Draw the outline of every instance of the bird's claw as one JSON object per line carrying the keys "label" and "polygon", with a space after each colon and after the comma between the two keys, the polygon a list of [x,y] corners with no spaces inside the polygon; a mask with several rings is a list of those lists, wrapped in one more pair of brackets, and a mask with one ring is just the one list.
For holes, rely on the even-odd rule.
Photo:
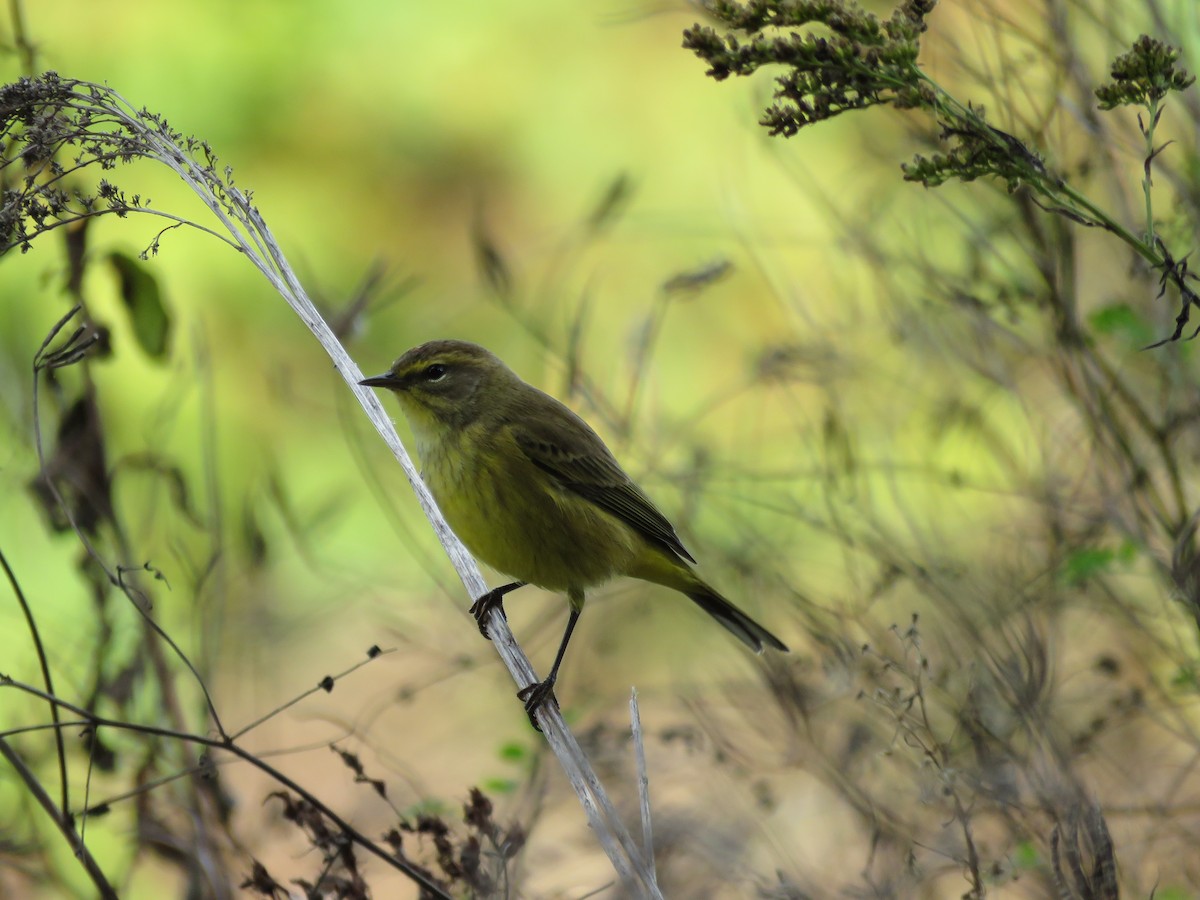
{"label": "bird's claw", "polygon": [[506,619],[506,614],[503,607],[503,600],[504,592],[497,588],[492,590],[481,596],[473,603],[469,610],[475,619],[481,634],[486,638],[490,640],[487,624],[488,617],[492,610],[497,610],[501,616]]}
{"label": "bird's claw", "polygon": [[531,724],[538,733],[542,731],[536,719],[536,711],[547,704],[552,702],[557,707],[558,701],[554,694],[554,680],[548,680],[531,684],[517,692],[518,699],[522,700]]}
{"label": "bird's claw", "polygon": [[490,636],[487,629],[487,620],[492,610],[497,610],[503,619],[507,617],[503,607],[503,599],[506,594],[521,587],[525,586],[526,582],[518,581],[494,588],[476,599],[469,610],[475,619],[482,635],[490,641]]}

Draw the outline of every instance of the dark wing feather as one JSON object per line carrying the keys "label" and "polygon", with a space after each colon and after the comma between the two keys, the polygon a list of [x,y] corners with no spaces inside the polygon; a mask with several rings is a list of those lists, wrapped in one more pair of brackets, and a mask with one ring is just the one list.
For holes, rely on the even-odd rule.
{"label": "dark wing feather", "polygon": [[682,544],[671,524],[621,468],[601,439],[582,419],[548,395],[541,395],[535,414],[508,423],[517,445],[534,465],[551,475],[562,487],[575,493],[618,518],[650,540],[691,562],[696,562]]}

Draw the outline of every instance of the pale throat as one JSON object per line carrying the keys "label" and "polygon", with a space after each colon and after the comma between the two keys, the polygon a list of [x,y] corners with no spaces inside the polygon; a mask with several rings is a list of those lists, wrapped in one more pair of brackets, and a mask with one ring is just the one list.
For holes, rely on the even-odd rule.
{"label": "pale throat", "polygon": [[413,435],[416,453],[423,469],[437,464],[444,453],[446,445],[453,437],[446,424],[437,418],[429,409],[400,393],[400,403]]}

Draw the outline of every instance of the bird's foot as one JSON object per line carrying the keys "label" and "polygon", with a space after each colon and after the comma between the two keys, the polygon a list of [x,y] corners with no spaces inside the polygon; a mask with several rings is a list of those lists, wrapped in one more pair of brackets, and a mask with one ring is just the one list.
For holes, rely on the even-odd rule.
{"label": "bird's foot", "polygon": [[473,603],[469,610],[476,621],[480,632],[485,638],[491,639],[487,628],[487,620],[492,610],[497,610],[502,617],[507,618],[503,606],[503,594],[497,589],[493,589],[480,597]]}
{"label": "bird's foot", "polygon": [[555,682],[553,678],[540,682],[536,682],[518,691],[517,696],[523,702],[531,724],[538,733],[542,731],[535,716],[536,711],[548,703],[553,703],[556,707],[558,703],[553,690]]}
{"label": "bird's foot", "polygon": [[514,582],[493,589],[476,599],[469,610],[475,619],[482,635],[490,641],[490,636],[487,629],[487,622],[489,615],[493,609],[498,611],[501,616],[506,619],[506,615],[503,607],[503,599],[506,594],[524,585],[524,582]]}

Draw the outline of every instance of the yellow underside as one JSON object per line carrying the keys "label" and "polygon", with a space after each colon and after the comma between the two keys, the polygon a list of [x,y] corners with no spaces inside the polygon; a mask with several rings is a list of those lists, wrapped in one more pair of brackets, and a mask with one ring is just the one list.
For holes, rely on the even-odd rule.
{"label": "yellow underside", "polygon": [[561,489],[526,457],[506,430],[462,435],[438,440],[429,433],[442,430],[423,427],[418,417],[411,416],[424,478],[452,529],[476,557],[504,574],[550,590],[567,592],[580,605],[585,591],[617,576],[629,575],[684,591],[701,583],[689,568],[668,551],[646,540],[638,531],[575,493]]}

